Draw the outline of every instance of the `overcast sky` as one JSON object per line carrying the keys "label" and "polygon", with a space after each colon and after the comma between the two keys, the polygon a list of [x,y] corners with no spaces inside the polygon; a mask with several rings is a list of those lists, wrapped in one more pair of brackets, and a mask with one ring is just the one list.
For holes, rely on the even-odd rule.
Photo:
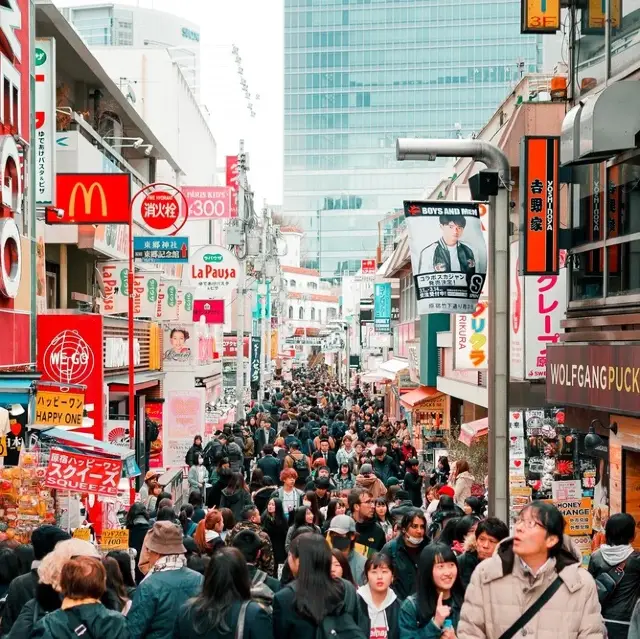
{"label": "overcast sky", "polygon": [[[199,24],[201,32],[202,99],[211,114],[211,125],[218,144],[218,167],[223,165],[225,156],[237,153],[239,139],[245,138],[245,149],[250,153],[251,167],[249,180],[256,194],[256,205],[261,206],[265,198],[270,205],[282,203],[283,140],[283,0],[123,0],[118,0],[118,4],[138,6],[171,12]],[[252,96],[259,95],[259,99],[253,101],[256,118],[250,118],[231,47],[234,43],[239,47],[245,78]],[[98,0],[53,0],[58,6],[74,6],[105,3]]]}

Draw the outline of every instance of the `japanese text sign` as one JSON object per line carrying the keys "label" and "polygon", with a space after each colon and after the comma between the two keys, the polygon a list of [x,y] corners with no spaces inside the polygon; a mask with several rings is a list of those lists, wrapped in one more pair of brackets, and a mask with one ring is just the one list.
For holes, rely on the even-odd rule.
{"label": "japanese text sign", "polygon": [[103,529],[100,541],[100,546],[103,551],[106,552],[118,550],[128,550],[129,546],[129,531],[126,529]]}
{"label": "japanese text sign", "polygon": [[488,310],[488,301],[482,299],[478,304],[474,313],[469,315],[465,314],[455,316],[454,343],[454,370],[488,370],[488,321],[489,317]]}
{"label": "japanese text sign", "polygon": [[193,305],[193,322],[199,322],[200,318],[204,316],[206,324],[224,324],[225,314],[225,300],[194,300]]}
{"label": "japanese text sign", "polygon": [[189,259],[191,283],[199,287],[199,297],[214,298],[230,297],[232,293],[237,287],[239,279],[241,266],[236,256],[224,247],[211,245],[200,248]]}
{"label": "japanese text sign", "polygon": [[[606,16],[606,10],[607,0],[588,0],[587,6],[582,8],[581,17],[581,33],[588,35],[601,35],[604,33]],[[620,28],[622,21],[622,0],[611,0],[610,13],[611,11],[611,27],[612,33]]]}
{"label": "japanese text sign", "polygon": [[237,217],[238,211],[237,205],[238,201],[239,185],[239,175],[240,177],[238,157],[237,155],[235,156],[226,156],[226,186],[231,188],[231,213],[230,217]]}
{"label": "japanese text sign", "polygon": [[361,262],[361,269],[362,275],[376,275],[376,259],[362,259]]}
{"label": "japanese text sign", "polygon": [[554,33],[560,29],[561,5],[560,0],[521,0],[521,33]]}
{"label": "japanese text sign", "polygon": [[39,425],[45,425],[58,426],[70,428],[76,427],[77,428],[82,427],[82,423],[84,407],[84,395],[80,393],[71,393],[44,391],[38,390],[36,394],[36,416],[35,423]]}
{"label": "japanese text sign", "polygon": [[251,339],[251,383],[254,385],[259,385],[261,377],[261,338],[254,336]]}
{"label": "japanese text sign", "polygon": [[130,175],[125,173],[96,174],[84,173],[58,173],[56,177],[56,210],[47,209],[45,221],[49,224],[128,224],[130,215]]}
{"label": "japanese text sign", "polygon": [[205,186],[201,187],[189,186],[183,186],[181,189],[187,201],[190,220],[206,220],[225,219],[237,216],[237,210],[232,210],[232,198],[234,191],[231,186]]}
{"label": "japanese text sign", "polygon": [[56,153],[55,149],[56,127],[55,99],[56,89],[55,39],[51,38],[38,38],[36,42],[35,55],[35,91],[36,113],[35,123],[36,135],[36,146],[35,150],[36,162],[36,201],[38,205],[50,205],[55,203],[55,196],[56,170],[55,165]]}
{"label": "japanese text sign", "polygon": [[559,136],[526,136],[521,139],[520,197],[520,274],[525,275],[557,275],[559,268],[559,181],[558,177],[559,161]]}
{"label": "japanese text sign", "polygon": [[[235,335],[225,334],[223,337],[223,357],[233,358],[237,356],[237,338]],[[248,359],[249,356],[249,340],[248,336],[243,336],[243,356]]]}
{"label": "japanese text sign", "polygon": [[561,500],[563,501],[553,500],[552,502],[558,509],[564,517],[566,524],[566,528],[565,533],[569,535],[583,535],[592,533],[592,502],[591,498],[583,498],[578,500]]}
{"label": "japanese text sign", "polygon": [[163,237],[159,236],[136,236],[133,238],[134,254],[134,259],[138,261],[149,263],[187,263],[189,259],[189,236],[182,237],[170,236]]}
{"label": "japanese text sign", "polygon": [[87,527],[88,528],[76,528],[73,532],[72,536],[75,538],[80,539],[84,541],[90,542],[91,536],[91,529]]}
{"label": "japanese text sign", "polygon": [[376,283],[374,287],[374,327],[376,332],[383,333],[390,333],[391,311],[391,283]]}
{"label": "japanese text sign", "polygon": [[75,492],[114,497],[118,495],[118,485],[122,471],[122,460],[92,456],[69,452],[52,447],[47,468],[45,483],[46,487]]}

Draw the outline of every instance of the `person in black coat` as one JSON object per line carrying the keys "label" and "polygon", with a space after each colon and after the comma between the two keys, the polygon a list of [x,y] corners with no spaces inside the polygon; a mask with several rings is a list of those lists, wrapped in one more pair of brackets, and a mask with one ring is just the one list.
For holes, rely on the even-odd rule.
{"label": "person in black coat", "polygon": [[254,448],[255,455],[259,457],[266,445],[272,446],[271,455],[273,451],[273,445],[276,438],[276,431],[271,426],[270,422],[264,419],[261,422],[260,428],[256,429],[254,436]]}
{"label": "person in black coat", "polygon": [[262,529],[267,533],[271,541],[273,549],[274,559],[276,567],[286,562],[287,554],[285,548],[286,539],[288,530],[288,517],[285,516],[282,501],[276,497],[272,497],[267,504],[266,510],[262,513],[261,520]]}
{"label": "person in black coat", "polygon": [[324,459],[324,466],[328,467],[332,475],[338,472],[338,465],[335,451],[330,450],[330,444],[328,439],[321,439],[319,445],[319,450],[314,453],[312,458],[314,462],[318,459]]}
{"label": "person in black coat", "polygon": [[222,496],[222,490],[227,487],[230,479],[233,475],[233,471],[229,468],[222,468],[219,473],[218,480],[211,488],[206,491],[207,493],[206,497],[207,507],[210,509],[215,507],[220,509],[220,505]]}
{"label": "person in black coat", "polygon": [[135,502],[130,508],[127,514],[125,522],[125,526],[129,532],[129,547],[136,550],[135,567],[136,582],[140,582],[145,576],[139,571],[138,566],[144,540],[151,527],[148,513],[143,504],[139,502]]}
{"label": "person in black coat", "polygon": [[197,464],[198,455],[202,455],[204,460],[204,450],[202,444],[202,438],[200,435],[196,435],[194,438],[193,444],[188,450],[185,457],[185,461],[186,465],[190,468],[192,466]]}
{"label": "person in black coat", "polygon": [[405,467],[407,471],[404,478],[404,490],[408,492],[411,500],[414,506],[419,508],[422,507],[423,502],[422,489],[423,478],[419,473],[419,461],[415,458],[406,460]]}
{"label": "person in black coat", "polygon": [[263,457],[258,459],[257,463],[257,467],[263,471],[265,477],[268,476],[276,480],[279,478],[282,467],[281,461],[274,455],[274,449],[272,444],[268,444],[263,449]]}

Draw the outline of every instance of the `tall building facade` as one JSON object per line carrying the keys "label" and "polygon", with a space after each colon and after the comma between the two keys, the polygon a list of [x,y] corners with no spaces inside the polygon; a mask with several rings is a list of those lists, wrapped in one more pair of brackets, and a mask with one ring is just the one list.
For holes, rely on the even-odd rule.
{"label": "tall building facade", "polygon": [[523,74],[542,70],[542,36],[520,34],[520,0],[285,0],[284,220],[305,229],[302,266],[318,269],[324,279],[356,273],[361,259],[374,257],[378,239],[378,224],[389,211],[402,206],[403,199],[420,196],[426,187],[434,186],[441,175],[444,159],[432,163],[396,162],[395,145],[397,137],[467,137],[481,128]]}

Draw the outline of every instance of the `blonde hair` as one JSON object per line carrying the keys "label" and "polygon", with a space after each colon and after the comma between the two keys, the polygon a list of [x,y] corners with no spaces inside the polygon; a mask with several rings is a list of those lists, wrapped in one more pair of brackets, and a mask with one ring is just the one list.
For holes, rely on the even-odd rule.
{"label": "blonde hair", "polygon": [[57,592],[61,592],[61,585],[60,580],[63,566],[73,557],[91,557],[100,559],[100,554],[96,548],[90,543],[80,539],[73,538],[58,543],[53,551],[44,557],[37,570],[40,583],[52,586]]}

